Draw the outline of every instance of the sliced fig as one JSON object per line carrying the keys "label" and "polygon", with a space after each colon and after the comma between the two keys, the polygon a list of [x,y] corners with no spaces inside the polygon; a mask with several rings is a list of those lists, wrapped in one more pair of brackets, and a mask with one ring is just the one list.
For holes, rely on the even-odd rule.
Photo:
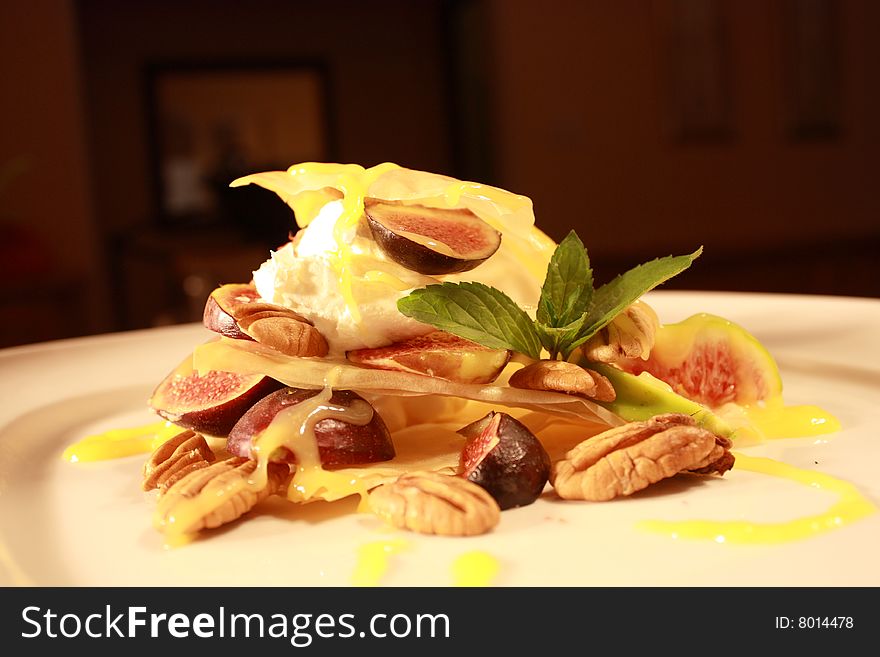
{"label": "sliced fig", "polygon": [[254,340],[290,356],[325,356],[328,352],[328,344],[319,331],[305,318],[285,307],[261,301],[256,288],[249,284],[228,284],[215,289],[209,297],[204,308],[203,323],[206,328],[233,339]]}
{"label": "sliced fig", "polygon": [[551,465],[548,453],[534,434],[516,419],[507,414],[493,411],[484,417],[464,427],[458,432],[467,438],[460,457],[460,475],[481,486],[494,498],[502,510],[531,504],[540,496],[549,478]]}
{"label": "sliced fig", "polygon": [[[371,412],[370,420],[364,424],[354,423],[332,417],[321,418],[314,424],[314,432],[322,465],[328,466],[371,463],[391,460],[395,455],[395,450],[388,430],[380,415],[358,394],[349,390],[334,390],[325,407],[340,407],[351,410],[355,404],[367,406]],[[252,449],[255,439],[270,426],[282,410],[298,404],[317,395],[321,391],[286,387],[265,397],[247,411],[229,433],[227,450],[234,455],[252,458]],[[289,448],[283,448],[277,453],[270,455],[271,461],[293,463],[297,460]],[[284,430],[290,432],[290,443],[294,445],[302,426],[292,424]]]}
{"label": "sliced fig", "polygon": [[163,380],[154,391],[148,404],[162,417],[180,426],[202,433],[218,436],[226,436],[246,410],[266,395],[283,387],[282,383],[262,375],[245,375],[220,371],[210,371],[202,375],[192,369],[191,357],[188,357]]}
{"label": "sliced fig", "polygon": [[437,331],[384,347],[354,350],[347,353],[347,357],[351,362],[373,368],[408,372],[425,375],[457,382],[482,384],[494,381],[506,365],[510,357],[509,350],[488,348],[468,340],[443,331]]}
{"label": "sliced fig", "polygon": [[782,397],[782,380],[776,363],[765,347],[744,328],[722,317],[703,313],[690,317],[678,323],[662,325],[657,332],[654,345],[647,360],[638,358],[621,360],[620,367],[624,370],[637,375],[645,371],[670,385],[675,392],[689,399],[716,409],[729,402],[745,405]]}
{"label": "sliced fig", "polygon": [[501,242],[501,234],[468,209],[450,208],[439,208],[368,198],[365,202],[365,212],[372,235],[379,246],[389,258],[413,271],[428,275],[438,275],[456,273],[473,269],[496,252]]}

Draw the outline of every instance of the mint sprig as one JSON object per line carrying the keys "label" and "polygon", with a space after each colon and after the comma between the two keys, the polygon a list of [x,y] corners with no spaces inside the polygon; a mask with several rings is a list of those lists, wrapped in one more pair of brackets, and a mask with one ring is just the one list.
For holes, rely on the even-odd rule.
{"label": "mint sprig", "polygon": [[398,301],[398,309],[402,314],[490,348],[504,348],[539,359],[542,347],[555,359],[560,355],[566,359],[577,348],[610,323],[617,315],[647,292],[688,268],[702,252],[702,246],[690,255],[658,258],[629,270],[595,290],[587,250],[575,232],[571,231],[556,248],[549,263],[534,321],[511,299],[501,291],[477,282],[450,283],[446,282],[415,290]]}

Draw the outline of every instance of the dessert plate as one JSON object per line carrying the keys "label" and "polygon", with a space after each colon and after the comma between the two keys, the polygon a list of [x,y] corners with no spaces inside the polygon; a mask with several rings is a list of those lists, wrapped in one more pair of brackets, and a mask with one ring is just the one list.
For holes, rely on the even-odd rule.
{"label": "dessert plate", "polygon": [[[495,585],[603,586],[660,585],[729,586],[880,585],[875,549],[880,541],[880,514],[874,513],[853,523],[800,540],[765,544],[686,539],[644,529],[644,520],[742,520],[752,522],[779,522],[824,512],[838,500],[835,494],[783,479],[736,468],[721,478],[675,478],[631,497],[605,503],[561,502],[549,489],[534,505],[505,512],[493,533],[471,538],[430,537],[391,530],[369,515],[356,513],[356,500],[295,506],[280,500],[260,506],[248,518],[172,549],[151,526],[152,495],[140,491],[142,455],[91,463],[68,463],[60,458],[64,448],[88,434],[155,421],[145,402],[156,383],[209,334],[199,325],[189,325],[32,345],[0,351],[0,585],[154,586],[225,585],[306,586],[369,584],[396,586],[440,586],[479,582]],[[821,472],[849,482],[875,504],[879,503],[880,421],[880,301],[874,299],[708,292],[652,292],[647,298],[664,323],[675,322],[700,311],[719,314],[743,325],[767,346],[782,370],[787,404],[817,404],[838,417],[844,429],[835,434],[809,438],[780,439],[736,449],[740,454],[769,457],[811,472]],[[462,580],[462,568],[471,563],[471,578]]]}

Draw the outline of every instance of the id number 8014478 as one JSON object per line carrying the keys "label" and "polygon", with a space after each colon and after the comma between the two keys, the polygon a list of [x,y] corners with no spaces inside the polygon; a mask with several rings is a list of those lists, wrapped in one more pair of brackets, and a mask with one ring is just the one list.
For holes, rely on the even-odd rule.
{"label": "id number 8014478", "polygon": [[854,621],[853,617],[845,616],[801,616],[797,617],[777,616],[775,619],[775,629],[854,629]]}

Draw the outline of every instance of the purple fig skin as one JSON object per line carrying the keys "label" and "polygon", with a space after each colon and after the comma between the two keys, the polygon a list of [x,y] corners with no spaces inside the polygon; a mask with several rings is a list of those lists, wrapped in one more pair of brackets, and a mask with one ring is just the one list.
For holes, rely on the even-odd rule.
{"label": "purple fig skin", "polygon": [[[505,413],[490,412],[488,415],[464,427],[458,432],[467,438],[461,457],[462,476],[482,487],[494,498],[502,510],[532,504],[541,494],[549,479],[551,464],[549,455],[535,435],[519,421]],[[497,439],[497,443],[490,448],[492,439]]]}
{"label": "purple fig skin", "polygon": [[[366,199],[365,212],[370,230],[374,239],[386,256],[410,270],[427,275],[438,275],[458,273],[474,269],[497,251],[501,242],[501,235],[485,222],[467,209],[439,209],[376,199]],[[432,230],[421,233],[418,226],[442,226],[443,222],[449,225],[439,232],[447,236],[441,241],[452,250],[459,252],[457,256],[442,253],[408,238],[399,232],[407,232],[431,237]],[[450,242],[459,237],[465,246],[469,246],[472,250],[455,249]],[[397,224],[397,231],[385,223]]]}
{"label": "purple fig skin", "polygon": [[243,333],[234,319],[220,307],[213,297],[209,297],[206,303],[203,315],[203,325],[208,329],[229,338],[238,339],[252,340],[252,338]]}
{"label": "purple fig skin", "polygon": [[[355,425],[333,418],[325,418],[315,423],[314,430],[322,465],[327,466],[361,464],[385,461],[395,458],[395,450],[387,427],[379,414],[374,411],[371,421],[364,425]],[[286,387],[265,397],[247,411],[229,433],[227,449],[231,454],[253,459],[252,450],[253,440],[268,427],[280,411],[317,395],[319,390]],[[368,403],[355,392],[347,390],[334,390],[329,403],[347,407],[357,400]],[[272,461],[292,463],[296,460],[288,450],[283,456],[273,455]],[[290,432],[299,432],[300,426],[290,426]]]}
{"label": "purple fig skin", "polygon": [[191,361],[188,357],[158,385],[149,401],[149,405],[163,418],[179,426],[213,436],[226,436],[246,411],[265,396],[283,387],[282,383],[262,375],[240,375],[227,372],[210,372],[200,377],[192,370]]}
{"label": "purple fig skin", "polygon": [[222,307],[224,300],[233,300],[236,296],[245,297],[254,300],[259,297],[254,286],[245,284],[228,284],[214,290],[206,302],[203,314],[203,325],[208,329],[229,338],[235,339],[254,340],[242,331],[233,316]]}

